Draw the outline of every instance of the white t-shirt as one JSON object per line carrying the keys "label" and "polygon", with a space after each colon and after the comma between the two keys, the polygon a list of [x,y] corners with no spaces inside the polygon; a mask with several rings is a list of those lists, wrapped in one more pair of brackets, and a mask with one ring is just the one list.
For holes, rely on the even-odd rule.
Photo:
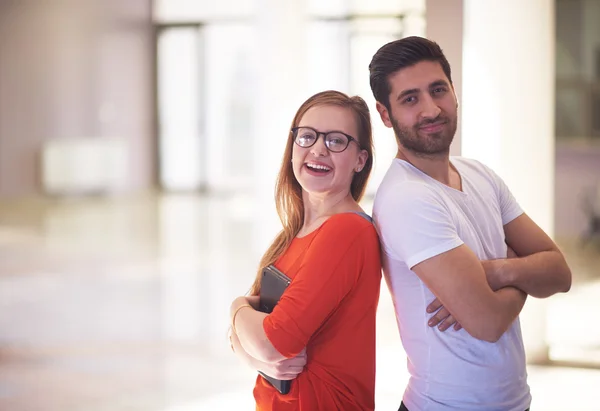
{"label": "white t-shirt", "polygon": [[523,411],[530,406],[531,398],[527,379],[524,350],[518,318],[495,344],[473,338],[463,329],[456,331],[452,328],[442,332],[426,323],[433,314],[426,313],[426,308],[436,297],[410,268],[423,261],[457,247],[464,243],[482,260],[506,258],[507,250],[503,226],[523,213],[505,184],[494,172],[477,161],[459,157],[451,157],[450,161],[460,173],[462,180],[462,191],[453,189],[428,176],[406,161],[394,159],[377,192],[373,209],[373,217],[382,242],[384,274],[393,299],[402,342],[408,357],[408,368],[411,376],[403,400],[409,411],[465,411],[474,410]]}

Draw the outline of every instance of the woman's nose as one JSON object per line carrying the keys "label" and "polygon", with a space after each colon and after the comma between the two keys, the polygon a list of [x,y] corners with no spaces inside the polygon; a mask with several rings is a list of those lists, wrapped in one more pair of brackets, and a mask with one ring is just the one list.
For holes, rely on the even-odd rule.
{"label": "woman's nose", "polygon": [[311,153],[316,156],[324,156],[328,154],[328,150],[325,143],[325,136],[321,134],[317,136],[317,140],[313,146],[311,148]]}

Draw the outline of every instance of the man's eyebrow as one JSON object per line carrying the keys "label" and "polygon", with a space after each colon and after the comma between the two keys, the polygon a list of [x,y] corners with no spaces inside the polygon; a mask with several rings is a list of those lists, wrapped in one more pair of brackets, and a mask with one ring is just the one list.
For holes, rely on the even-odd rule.
{"label": "man's eyebrow", "polygon": [[432,88],[442,86],[448,87],[449,85],[447,81],[443,80],[440,79],[440,80],[435,81],[430,84],[429,87],[430,88]]}
{"label": "man's eyebrow", "polygon": [[420,90],[416,88],[412,88],[414,89],[408,89],[403,91],[398,95],[397,100],[401,100],[402,99],[408,95],[413,94],[417,94]]}
{"label": "man's eyebrow", "polygon": [[[408,89],[403,91],[398,95],[397,100],[401,100],[408,95],[417,94],[421,91],[417,88],[412,88],[414,89]],[[429,85],[429,89],[440,86],[449,87],[448,81],[441,79],[433,82]]]}

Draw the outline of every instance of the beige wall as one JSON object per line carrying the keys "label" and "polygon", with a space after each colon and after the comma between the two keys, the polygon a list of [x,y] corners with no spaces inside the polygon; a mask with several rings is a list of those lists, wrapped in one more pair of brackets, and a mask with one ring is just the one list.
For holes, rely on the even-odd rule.
{"label": "beige wall", "polygon": [[50,139],[115,137],[126,139],[130,150],[128,177],[122,186],[129,190],[149,188],[155,180],[153,71],[154,63],[154,42],[151,20],[151,0],[104,1],[84,0],[0,0],[0,197],[32,196],[41,193],[39,156],[44,142]]}

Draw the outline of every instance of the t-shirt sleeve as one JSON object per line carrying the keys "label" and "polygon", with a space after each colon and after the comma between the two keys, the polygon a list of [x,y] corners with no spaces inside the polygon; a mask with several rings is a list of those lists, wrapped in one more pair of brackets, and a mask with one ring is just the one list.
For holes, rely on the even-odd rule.
{"label": "t-shirt sleeve", "polygon": [[424,184],[410,183],[399,184],[383,194],[375,206],[375,222],[380,235],[384,251],[393,258],[404,262],[411,268],[424,261],[462,245],[463,241],[459,237],[449,211],[434,190]]}
{"label": "t-shirt sleeve", "polygon": [[509,223],[523,213],[523,211],[510,190],[501,177],[496,174],[493,170],[488,167],[486,167],[493,181],[496,191],[500,208],[502,222],[503,226]]}
{"label": "t-shirt sleeve", "polygon": [[366,222],[356,223],[358,216],[345,216],[338,218],[334,216],[327,221],[313,241],[304,257],[304,262],[272,313],[265,318],[263,325],[267,338],[282,355],[289,358],[297,355],[308,343],[312,336],[334,312],[346,295],[350,292],[357,282],[364,265],[370,263],[379,264],[379,246],[377,234],[372,224]]}

